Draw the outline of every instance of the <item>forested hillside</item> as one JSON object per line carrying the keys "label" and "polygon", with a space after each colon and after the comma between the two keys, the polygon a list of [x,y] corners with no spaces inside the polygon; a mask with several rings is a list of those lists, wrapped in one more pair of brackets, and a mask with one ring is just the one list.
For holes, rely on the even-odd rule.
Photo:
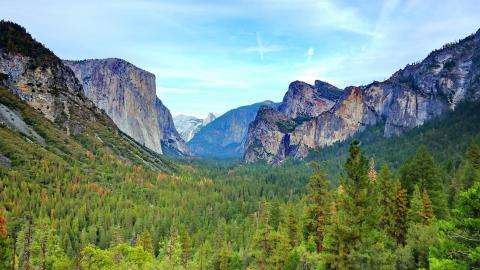
{"label": "forested hillside", "polygon": [[[353,140],[324,150],[320,165],[315,162],[291,161],[276,167],[263,164],[246,165],[239,163],[202,160],[186,160],[174,163],[162,160],[162,171],[134,157],[144,157],[147,153],[123,144],[113,132],[93,124],[87,133],[69,136],[9,92],[2,90],[0,102],[15,111],[45,139],[45,144],[36,143],[33,138],[1,125],[0,226],[0,269],[418,269],[471,269],[480,266],[478,244],[479,235],[480,147],[473,140],[478,137],[477,104],[465,105],[465,109],[397,138],[377,140],[374,132],[358,134],[363,143]],[[337,168],[339,177],[324,173],[331,164],[342,164]],[[339,151],[347,154],[335,157],[328,152]],[[394,170],[390,170],[383,160],[389,161]]]}

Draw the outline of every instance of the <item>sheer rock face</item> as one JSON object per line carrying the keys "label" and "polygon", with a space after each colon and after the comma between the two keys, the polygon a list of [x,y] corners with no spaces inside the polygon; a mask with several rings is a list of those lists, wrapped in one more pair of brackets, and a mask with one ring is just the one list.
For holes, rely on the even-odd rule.
{"label": "sheer rock face", "polygon": [[156,95],[155,78],[153,74],[143,70],[121,59],[103,59],[99,60],[62,61],[71,68],[82,84],[84,94],[100,108],[106,112],[120,129],[138,142],[159,153],[172,152],[179,154],[185,154],[189,152],[185,143],[176,130],[170,112]]}
{"label": "sheer rock face", "polygon": [[[316,81],[315,86],[300,82],[292,82],[278,111],[259,112],[250,126],[247,137],[244,158],[246,162],[265,160],[270,163],[278,163],[289,157],[304,158],[311,149],[323,147],[345,139],[373,124],[385,123],[384,132],[385,137],[398,135],[408,129],[419,126],[436,116],[453,109],[465,100],[480,100],[480,95],[480,31],[454,44],[450,44],[433,52],[421,62],[410,65],[397,72],[384,82],[374,82],[368,85],[359,87],[348,87],[339,93],[336,88],[327,83]],[[286,124],[290,128],[280,130],[277,123]],[[335,94],[321,94],[323,88],[325,93],[333,92]]]}

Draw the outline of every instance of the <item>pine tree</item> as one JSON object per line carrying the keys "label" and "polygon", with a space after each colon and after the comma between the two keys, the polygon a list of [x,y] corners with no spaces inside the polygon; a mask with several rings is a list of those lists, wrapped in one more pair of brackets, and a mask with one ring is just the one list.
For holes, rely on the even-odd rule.
{"label": "pine tree", "polygon": [[336,214],[332,217],[332,223],[329,227],[327,238],[326,257],[328,266],[333,269],[375,269],[380,265],[384,268],[391,268],[393,263],[391,253],[393,248],[388,242],[388,238],[382,230],[378,230],[379,226],[379,221],[377,200],[376,196],[372,196],[375,192],[375,187],[368,177],[369,167],[369,161],[361,152],[359,140],[354,140],[350,146],[349,151],[350,154],[345,164],[346,176],[342,180],[343,192],[337,192]]}
{"label": "pine tree", "polygon": [[295,207],[291,204],[290,203],[287,207],[287,218],[286,225],[287,229],[288,241],[291,249],[298,245],[298,218],[295,212]]}
{"label": "pine tree", "polygon": [[308,188],[309,192],[307,196],[308,202],[308,214],[305,226],[306,235],[306,239],[311,238],[315,241],[317,252],[321,252],[324,246],[323,241],[324,243],[325,228],[328,217],[329,201],[328,196],[328,179],[321,169],[319,164],[315,162],[314,166],[316,170],[316,173],[310,177]]}
{"label": "pine tree", "polygon": [[480,178],[480,147],[477,143],[472,143],[469,147],[466,153],[461,166],[460,170],[461,188],[467,189],[472,186],[474,182]]}
{"label": "pine tree", "polygon": [[396,188],[395,211],[395,226],[394,237],[397,245],[403,245],[405,244],[407,229],[408,229],[407,218],[408,212],[407,205],[406,190],[402,188],[400,181],[396,181]]}
{"label": "pine tree", "polygon": [[378,199],[378,205],[381,210],[380,213],[380,226],[386,233],[392,237],[394,237],[396,224],[395,220],[396,198],[396,192],[395,183],[393,180],[391,172],[387,164],[384,164],[377,178],[377,190],[376,195]]}
{"label": "pine tree", "polygon": [[141,239],[143,250],[153,255],[153,243],[151,235],[149,231],[145,228],[142,233]]}
{"label": "pine tree", "polygon": [[427,225],[431,224],[431,222],[434,216],[433,212],[432,205],[431,201],[427,192],[424,190],[422,194],[422,203],[421,214],[423,224]]}
{"label": "pine tree", "polygon": [[278,230],[279,225],[281,220],[280,203],[277,201],[275,201],[272,205],[272,207],[270,215],[271,216],[269,222],[270,222],[270,226],[274,229],[272,230]]}
{"label": "pine tree", "polygon": [[270,213],[270,205],[266,202],[262,202],[256,216],[257,222],[257,228],[254,237],[253,257],[254,257],[257,267],[262,270],[268,269],[269,257],[273,250],[271,239],[271,226],[269,225]]}
{"label": "pine tree", "polygon": [[410,201],[410,206],[408,212],[408,222],[412,224],[419,223],[423,220],[420,214],[422,209],[422,203],[423,205],[422,199],[422,195],[420,191],[419,185],[415,185],[413,191]]}
{"label": "pine tree", "polygon": [[403,164],[400,170],[400,177],[402,184],[407,190],[407,194],[412,194],[415,184],[418,184],[421,190],[425,189],[428,191],[434,207],[434,211],[435,215],[444,218],[448,216],[448,204],[447,197],[443,189],[443,184],[439,169],[438,169],[433,158],[425,146],[421,146],[413,159],[409,160]]}
{"label": "pine tree", "polygon": [[227,241],[225,241],[222,246],[222,248],[219,255],[220,255],[220,270],[226,270],[230,269],[228,267],[229,258],[230,256],[228,246],[226,242]]}
{"label": "pine tree", "polygon": [[182,249],[182,264],[183,268],[187,269],[188,267],[188,263],[191,257],[192,247],[191,239],[187,229],[183,229],[181,235],[180,233],[180,238]]}

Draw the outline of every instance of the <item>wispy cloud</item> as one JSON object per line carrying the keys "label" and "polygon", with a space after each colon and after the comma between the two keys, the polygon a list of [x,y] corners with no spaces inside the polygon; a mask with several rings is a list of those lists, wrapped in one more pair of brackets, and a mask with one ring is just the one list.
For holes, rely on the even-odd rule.
{"label": "wispy cloud", "polygon": [[283,47],[282,47],[278,45],[268,44],[264,43],[263,39],[260,33],[256,32],[256,46],[252,47],[247,47],[244,51],[249,53],[253,52],[258,53],[259,56],[261,60],[264,60],[264,55],[268,53],[274,52],[278,52],[283,50]]}

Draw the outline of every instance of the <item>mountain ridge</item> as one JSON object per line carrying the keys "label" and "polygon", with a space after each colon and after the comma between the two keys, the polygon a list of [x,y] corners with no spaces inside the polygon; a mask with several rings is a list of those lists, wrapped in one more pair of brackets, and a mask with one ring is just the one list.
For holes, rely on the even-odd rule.
{"label": "mountain ridge", "polygon": [[[432,52],[420,62],[408,65],[396,72],[388,79],[382,82],[375,81],[365,86],[350,86],[344,89],[341,96],[336,100],[331,108],[314,102],[313,90],[305,92],[292,90],[300,82],[294,82],[290,85],[278,112],[285,117],[277,116],[274,121],[280,121],[281,127],[288,123],[291,127],[283,130],[277,125],[266,125],[263,114],[257,114],[256,119],[249,127],[244,155],[244,161],[249,162],[264,160],[270,163],[280,163],[288,157],[305,158],[310,150],[323,147],[346,139],[369,126],[385,120],[384,137],[395,136],[411,128],[418,126],[435,117],[455,108],[456,104],[464,100],[478,100],[480,96],[480,31],[454,43],[447,44],[441,48]],[[303,83],[307,88],[314,89],[314,86]],[[301,115],[303,121],[293,121]],[[318,86],[330,84],[319,81]],[[273,136],[280,139],[272,141]],[[290,107],[296,110],[286,109]]]}

